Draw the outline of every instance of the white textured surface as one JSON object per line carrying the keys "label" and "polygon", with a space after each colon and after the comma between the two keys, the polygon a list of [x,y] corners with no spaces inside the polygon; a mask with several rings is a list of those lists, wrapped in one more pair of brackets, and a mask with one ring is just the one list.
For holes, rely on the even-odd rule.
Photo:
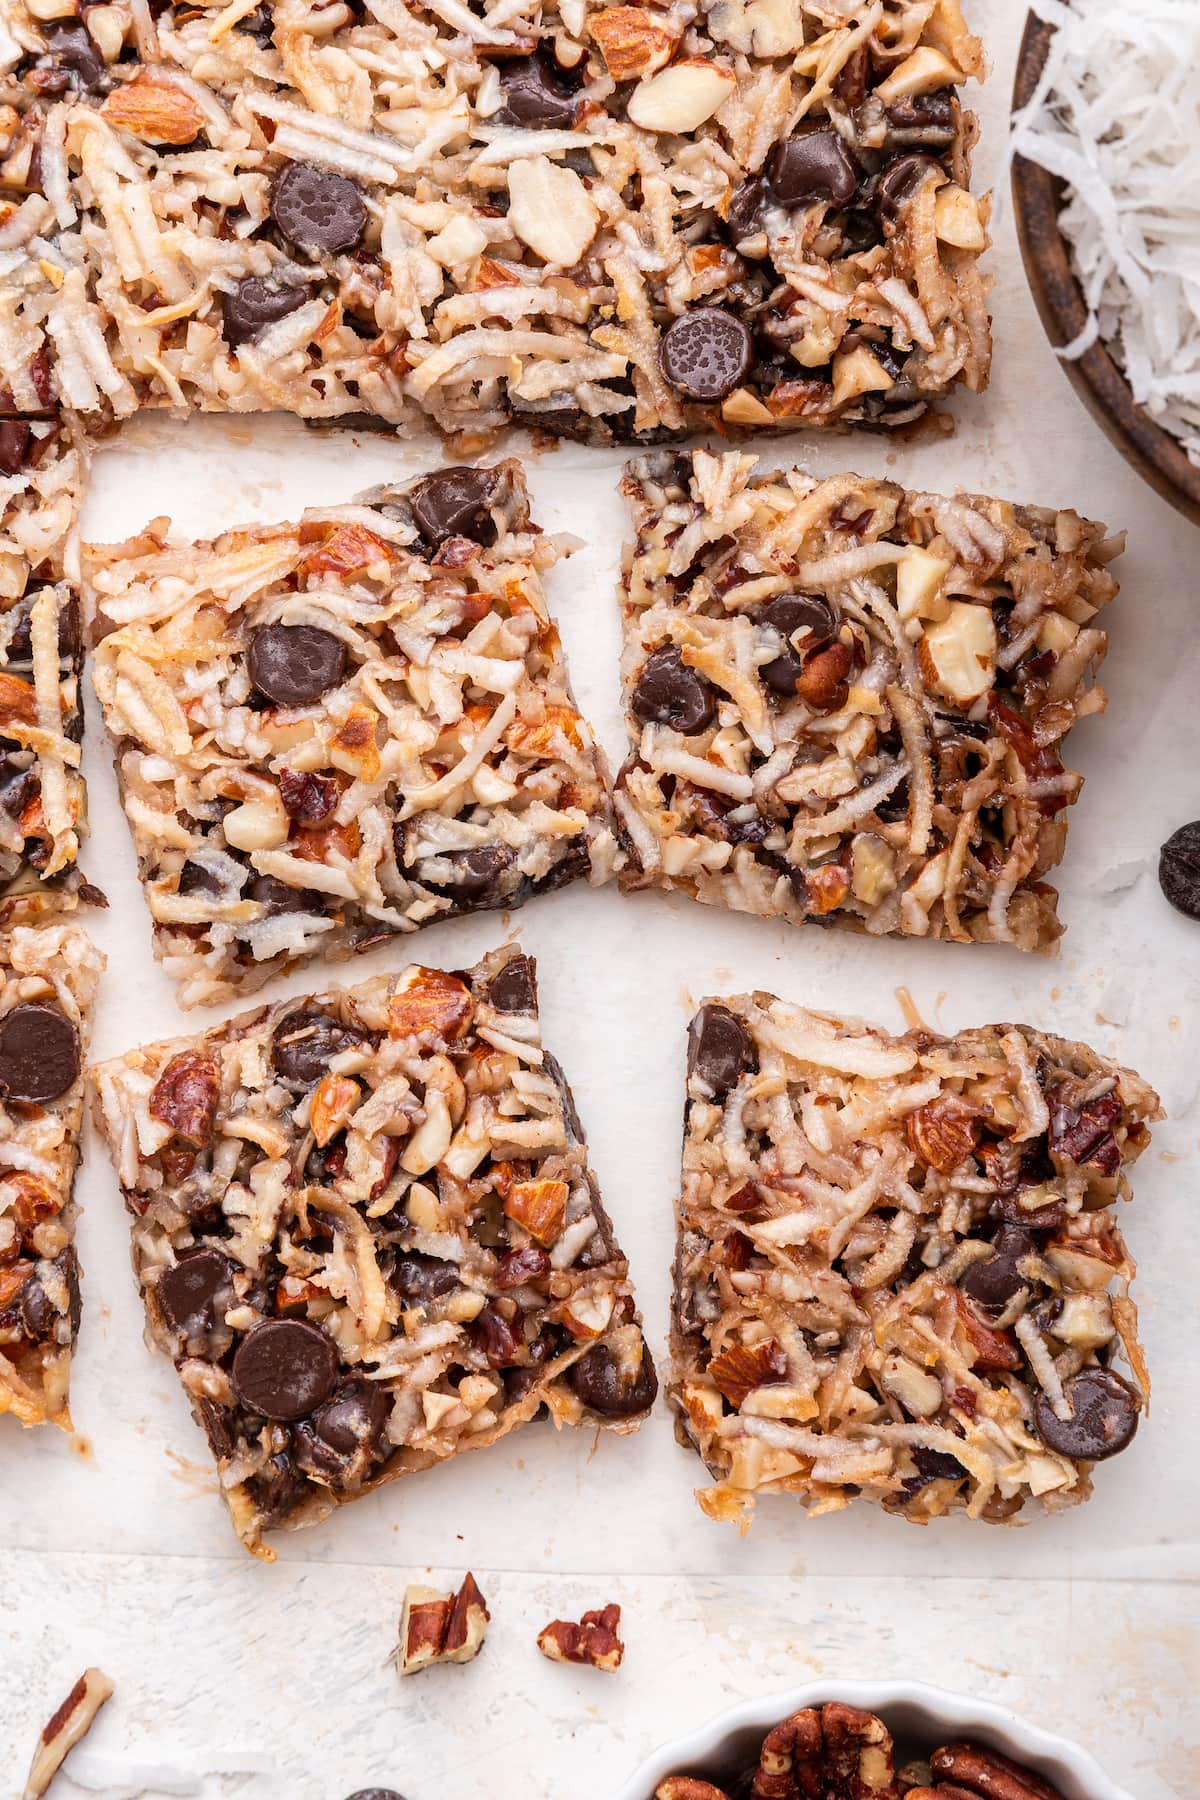
{"label": "white textured surface", "polygon": [[[1154,1410],[1128,1454],[1100,1471],[1088,1508],[1012,1532],[949,1523],[926,1531],[863,1511],[809,1523],[790,1505],[764,1506],[748,1540],[705,1520],[690,1498],[701,1467],[676,1447],[664,1411],[636,1439],[592,1441],[535,1428],[483,1455],[365,1499],[313,1534],[283,1538],[277,1567],[254,1566],[238,1552],[173,1371],[144,1348],[121,1207],[103,1152],[91,1138],[82,1179],[85,1318],[75,1366],[74,1409],[84,1448],[0,1422],[0,1797],[17,1795],[37,1730],[88,1661],[117,1678],[117,1692],[55,1794],[279,1796],[279,1800],[339,1800],[369,1780],[390,1782],[413,1800],[608,1800],[648,1750],[742,1695],[806,1678],[908,1674],[999,1699],[1092,1748],[1139,1800],[1193,1800],[1200,1790],[1196,1364],[1200,928],[1169,911],[1153,878],[1158,844],[1200,808],[1195,576],[1200,538],[1136,480],[1085,417],[1042,339],[1006,219],[995,251],[996,381],[948,443],[909,447],[849,438],[773,449],[818,470],[887,469],[911,484],[971,488],[1083,509],[1131,530],[1106,677],[1110,713],[1081,727],[1071,749],[1088,775],[1060,882],[1069,934],[1056,964],[1001,950],[890,944],[736,919],[677,900],[574,889],[529,906],[511,922],[540,961],[546,1038],[566,1065],[656,1345],[665,1338],[685,1019],[703,993],[757,986],[898,1027],[901,984],[930,1022],[947,1028],[1007,1016],[1094,1040],[1155,1080],[1174,1115],[1137,1171],[1137,1204],[1127,1215],[1155,1389]],[[117,538],[164,511],[188,534],[275,517],[431,466],[437,456],[379,439],[313,435],[286,423],[145,420],[100,458],[85,524],[92,538]],[[614,485],[619,460],[568,448],[529,463],[540,523],[588,540],[549,584],[581,704],[619,758],[614,571],[624,524]],[[113,903],[94,928],[110,959],[94,1047],[101,1056],[205,1021],[181,1015],[149,952],[148,924],[93,707],[89,759],[94,829],[87,865]],[[474,1568],[495,1620],[480,1662],[400,1684],[387,1663],[405,1579],[429,1565],[448,1575]],[[541,1623],[615,1598],[626,1607],[628,1661],[616,1678],[551,1668],[532,1647]],[[997,172],[1021,10],[1012,0],[976,0],[997,68],[986,97],[982,177]],[[487,917],[428,930],[412,947],[428,961],[463,964],[507,928]],[[351,967],[348,979],[408,958],[403,944]]]}

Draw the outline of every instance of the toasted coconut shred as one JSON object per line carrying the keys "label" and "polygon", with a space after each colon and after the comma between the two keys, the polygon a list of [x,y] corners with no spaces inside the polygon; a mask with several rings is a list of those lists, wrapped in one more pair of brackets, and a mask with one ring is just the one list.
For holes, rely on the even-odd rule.
{"label": "toasted coconut shred", "polygon": [[[1146,1147],[1159,1102],[1147,1083],[1087,1048],[1023,1027],[979,1029],[945,1040],[921,1028],[895,1039],[858,1022],[826,1019],[761,993],[706,1003],[692,1024],[676,1268],[671,1391],[681,1440],[697,1449],[716,1480],[697,1497],[708,1514],[748,1525],[758,1495],[794,1493],[813,1514],[839,1509],[860,1496],[921,1524],[958,1508],[993,1523],[1010,1520],[1033,1498],[1055,1511],[1090,1497],[1092,1465],[1128,1444],[1148,1395],[1128,1286],[1135,1270],[1116,1224],[1115,1203],[1130,1196],[1126,1170]],[[1026,1068],[1036,1071],[1040,1108],[1027,1107]]]}
{"label": "toasted coconut shred", "polygon": [[[581,877],[605,881],[620,861],[599,748],[572,699],[559,639],[546,608],[540,580],[560,549],[532,525],[520,465],[509,461],[471,474],[486,523],[436,546],[422,538],[412,510],[427,486],[379,491],[345,507],[311,510],[296,524],[231,532],[208,544],[174,546],[162,522],[122,546],[88,548],[85,571],[101,626],[92,666],[154,920],[155,949],[188,1006],[255,989],[280,969],[312,955],[342,956],[450,915],[512,906]],[[275,689],[274,704],[254,684],[270,678],[255,659],[299,631],[330,659],[328,682],[320,695]]]}
{"label": "toasted coconut shred", "polygon": [[131,1212],[134,1256],[153,1340],[172,1360],[212,1449],[235,1530],[252,1553],[273,1560],[265,1529],[306,1525],[378,1485],[494,1442],[546,1410],[557,1426],[603,1425],[624,1433],[639,1425],[658,1392],[627,1269],[590,1168],[583,1134],[562,1069],[540,1042],[534,964],[512,945],[453,975],[413,964],[396,975],[247,1013],[194,1039],[153,1045],[93,1070],[96,1113]]}
{"label": "toasted coconut shred", "polygon": [[1191,0],[1147,0],[1133,9],[1117,0],[1036,0],[1033,10],[1056,27],[1037,90],[1013,123],[1012,150],[1066,182],[1067,195],[1059,219],[1089,311],[1083,334],[1059,354],[1075,358],[1099,340],[1111,351],[1128,378],[1135,400],[1180,441],[1191,460],[1200,465],[1200,296],[1196,276],[1200,223],[1200,105],[1196,79],[1200,64],[1200,14]]}
{"label": "toasted coconut shred", "polygon": [[1056,892],[1044,879],[1064,852],[1067,811],[1082,783],[1062,759],[1070,725],[1106,704],[1094,678],[1108,646],[1099,616],[1118,590],[1110,566],[1123,542],[1079,515],[967,495],[952,500],[849,474],[819,482],[795,469],[756,473],[753,456],[659,451],[628,464],[623,485],[636,525],[623,570],[625,700],[632,748],[617,780],[616,809],[628,852],[622,885],[678,888],[711,905],[870,932],[1009,943],[1047,953],[1060,937]]}

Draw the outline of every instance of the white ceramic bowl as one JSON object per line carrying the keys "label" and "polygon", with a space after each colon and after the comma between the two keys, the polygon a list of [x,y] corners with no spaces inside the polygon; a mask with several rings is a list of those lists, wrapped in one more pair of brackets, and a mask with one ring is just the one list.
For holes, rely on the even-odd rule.
{"label": "white ceramic bowl", "polygon": [[694,1773],[714,1781],[731,1780],[755,1764],[762,1738],[772,1726],[800,1709],[835,1699],[881,1715],[892,1734],[903,1759],[927,1753],[942,1742],[968,1738],[997,1750],[1045,1778],[1061,1792],[1064,1800],[1133,1800],[1104,1773],[1090,1754],[1062,1738],[1024,1721],[1004,1707],[912,1682],[845,1682],[827,1680],[738,1704],[686,1738],[681,1738],[655,1752],[619,1792],[616,1800],[653,1800],[655,1786],[671,1773]]}

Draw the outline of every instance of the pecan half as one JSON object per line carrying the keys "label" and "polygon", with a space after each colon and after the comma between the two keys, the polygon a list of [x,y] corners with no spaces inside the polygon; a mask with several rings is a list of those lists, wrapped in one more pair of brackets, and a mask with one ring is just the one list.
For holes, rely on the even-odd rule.
{"label": "pecan half", "polygon": [[1059,1791],[999,1753],[971,1743],[959,1742],[939,1747],[930,1759],[935,1785],[929,1793],[938,1800],[956,1800],[960,1792],[964,1800],[1063,1800]]}
{"label": "pecan half", "polygon": [[620,1607],[610,1603],[602,1609],[584,1613],[578,1623],[560,1620],[550,1622],[538,1635],[537,1645],[542,1654],[550,1660],[590,1666],[604,1672],[614,1672],[621,1666],[625,1647],[619,1635]]}
{"label": "pecan half", "polygon": [[819,1709],[804,1709],[774,1728],[763,1742],[759,1765],[750,1788],[751,1800],[799,1800],[799,1796],[820,1796],[822,1800],[897,1800],[892,1739],[882,1721],[875,1715],[833,1701]]}
{"label": "pecan half", "polygon": [[654,1800],[730,1800],[725,1790],[701,1779],[685,1775],[667,1777],[655,1790]]}
{"label": "pecan half", "polygon": [[398,1665],[401,1676],[408,1676],[439,1663],[464,1663],[477,1656],[483,1644],[490,1615],[484,1597],[469,1571],[457,1593],[445,1594],[424,1586],[410,1586],[405,1593],[399,1633]]}

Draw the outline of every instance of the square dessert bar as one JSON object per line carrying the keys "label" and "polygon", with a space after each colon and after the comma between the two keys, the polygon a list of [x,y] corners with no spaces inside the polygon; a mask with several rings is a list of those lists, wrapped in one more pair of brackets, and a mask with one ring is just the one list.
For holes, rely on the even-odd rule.
{"label": "square dessert bar", "polygon": [[445,468],[408,489],[383,489],[352,505],[308,511],[297,525],[244,529],[200,545],[168,545],[163,520],[124,545],[89,551],[87,569],[98,615],[93,677],[115,747],[118,773],[154,921],[156,953],[180,982],[184,1006],[254,989],[274,972],[311,953],[343,955],[449,915],[513,905],[586,874],[599,883],[611,873],[618,853],[599,751],[572,700],[560,643],[545,606],[539,575],[557,559],[556,545],[532,526],[520,466],[508,461],[493,468]]}
{"label": "square dessert bar", "polygon": [[133,1253],[153,1339],[173,1360],[214,1453],[234,1525],[247,1548],[270,1559],[263,1529],[306,1524],[377,1485],[493,1442],[546,1408],[556,1424],[600,1424],[629,1431],[651,1407],[658,1384],[642,1335],[627,1269],[589,1168],[583,1133],[559,1064],[541,1047],[533,962],[510,944],[454,975],[412,964],[397,975],[247,1013],[194,1039],[155,1044],[93,1070],[97,1111],[133,1221]]}
{"label": "square dessert bar", "polygon": [[[680,1441],[696,1447],[716,1481],[697,1497],[711,1517],[749,1522],[757,1494],[795,1493],[814,1514],[840,1509],[859,1496],[921,1524],[957,1508],[989,1521],[1008,1521],[1033,1497],[1055,1511],[1090,1497],[1092,1465],[1126,1448],[1150,1391],[1128,1288],[1135,1269],[1115,1221],[1116,1202],[1130,1197],[1126,1170],[1149,1143],[1148,1122],[1161,1116],[1156,1095],[1142,1079],[1087,1048],[1022,1026],[994,1025],[943,1038],[919,1029],[898,1038],[757,994],[705,1003],[691,1024],[672,1342],[672,1393]],[[1123,1354],[1132,1375],[1113,1367]]]}
{"label": "square dessert bar", "polygon": [[20,925],[0,939],[0,1414],[10,1412],[26,1426],[49,1421],[70,1430],[68,1398],[71,1353],[80,1318],[79,1268],[74,1243],[76,1212],[72,1197],[83,1108],[83,1066],[90,1015],[103,958],[80,929],[64,926],[35,929]]}
{"label": "square dessert bar", "polygon": [[44,18],[45,7],[13,1],[0,54],[0,185],[21,196],[54,277],[40,300],[81,404],[126,416],[142,405],[434,421],[446,431],[500,428],[513,419],[597,441],[643,442],[697,428],[908,423],[959,383],[982,389],[991,357],[981,254],[987,244],[988,204],[968,191],[976,123],[958,96],[984,59],[954,0],[675,0],[654,8],[583,0],[520,0],[484,5],[201,4],[125,7]]}
{"label": "square dessert bar", "polygon": [[71,911],[81,899],[103,904],[103,896],[83,880],[77,860],[86,821],[85,787],[81,771],[83,642],[73,537],[87,466],[86,453],[67,426],[54,417],[20,417],[0,416],[0,925],[34,921],[47,913]]}
{"label": "square dessert bar", "polygon": [[702,901],[768,917],[818,921],[868,932],[1009,943],[1045,953],[1060,936],[1056,891],[1044,880],[1064,851],[1067,809],[1082,785],[1061,754],[1072,723],[1106,704],[1093,679],[1108,644],[1096,617],[1118,591],[1108,566],[1124,543],[1076,514],[970,496],[946,498],[847,473],[821,482],[796,470],[757,473],[750,455],[654,452],[628,465],[624,482],[637,532],[625,559],[623,679],[632,752],[617,781],[616,810],[631,853],[625,885],[682,889]]}

